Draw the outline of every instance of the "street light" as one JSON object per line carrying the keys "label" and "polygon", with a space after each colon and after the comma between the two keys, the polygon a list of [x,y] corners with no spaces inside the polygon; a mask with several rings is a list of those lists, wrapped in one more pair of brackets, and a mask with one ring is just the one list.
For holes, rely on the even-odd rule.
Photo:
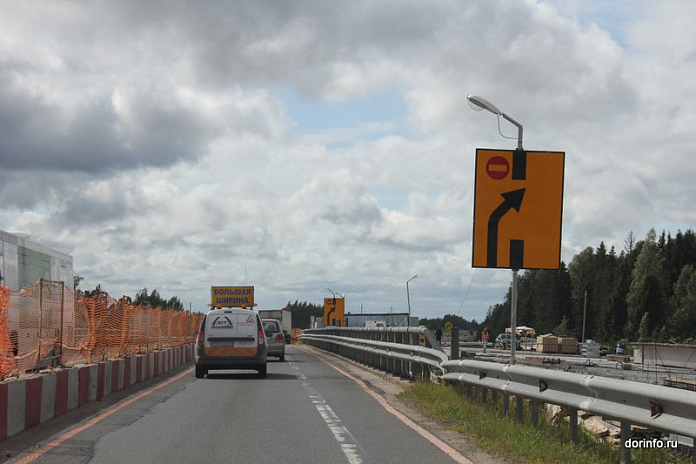
{"label": "street light", "polygon": [[411,281],[418,277],[418,275],[416,274],[406,281],[407,294],[408,308],[408,317],[407,326],[410,327],[411,321],[411,308],[410,301],[409,282]]}
{"label": "street light", "polygon": [[[483,98],[475,95],[469,95],[467,99],[471,108],[477,111],[486,110],[498,116],[498,126],[500,135],[506,138],[500,131],[500,119],[501,115],[506,120],[513,124],[518,128],[517,146],[517,151],[523,151],[523,129],[522,125],[496,107],[494,104]],[[518,273],[519,269],[513,269],[511,312],[511,324],[510,343],[511,347],[510,360],[511,365],[515,365],[516,339],[517,299],[518,299]]]}
{"label": "street light", "polygon": [[328,290],[333,296],[335,300],[336,296],[337,295],[341,298],[345,298],[345,296],[337,292],[332,291],[332,290],[327,287],[327,288],[324,289]]}
{"label": "street light", "polygon": [[[494,114],[499,117],[502,117],[514,125],[518,128],[517,149],[522,150],[523,129],[522,125],[500,110],[491,102],[481,97],[474,95],[469,95],[467,98],[470,107],[476,111],[486,110]],[[498,121],[499,127],[499,133],[500,131],[500,124]],[[505,137],[502,133],[501,136]]]}

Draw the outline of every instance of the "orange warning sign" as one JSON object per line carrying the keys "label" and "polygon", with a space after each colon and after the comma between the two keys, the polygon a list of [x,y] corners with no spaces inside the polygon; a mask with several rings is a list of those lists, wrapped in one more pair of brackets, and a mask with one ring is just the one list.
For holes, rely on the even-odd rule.
{"label": "orange warning sign", "polygon": [[518,150],[477,149],[476,154],[473,245],[472,267],[520,269],[559,269],[560,259],[565,152],[537,152]]}

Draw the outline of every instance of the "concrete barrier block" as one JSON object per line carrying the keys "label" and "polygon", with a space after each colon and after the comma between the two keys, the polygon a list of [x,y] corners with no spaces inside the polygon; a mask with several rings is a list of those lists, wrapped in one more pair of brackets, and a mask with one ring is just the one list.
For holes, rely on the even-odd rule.
{"label": "concrete barrier block", "polygon": [[26,404],[26,380],[14,380],[7,383],[7,436],[10,437],[24,430],[25,426]]}
{"label": "concrete barrier block", "polygon": [[88,380],[89,384],[87,401],[90,402],[96,401],[97,397],[98,387],[98,378],[99,366],[95,364],[87,367],[89,373]]}
{"label": "concrete barrier block", "polygon": [[113,375],[113,361],[106,361],[104,364],[104,396],[107,396],[111,394],[113,385],[112,381]]}
{"label": "concrete barrier block", "polygon": [[25,417],[24,428],[29,428],[39,424],[41,419],[41,403],[43,382],[42,377],[33,377],[23,380],[26,384],[26,388],[25,411],[24,415]]}
{"label": "concrete barrier block", "polygon": [[126,363],[127,359],[123,358],[118,360],[118,390],[119,390],[123,389],[126,385]]}
{"label": "concrete barrier block", "polygon": [[124,364],[124,377],[123,388],[126,388],[132,384],[131,377],[131,373],[132,369],[131,364],[132,360],[130,356],[129,357],[125,357],[123,360]]}
{"label": "concrete barrier block", "polygon": [[137,377],[137,356],[134,355],[129,357],[130,361],[130,380],[129,385],[133,385],[136,383]]}
{"label": "concrete barrier block", "polygon": [[139,355],[137,355],[135,360],[135,364],[136,368],[135,369],[136,373],[135,378],[135,383],[140,383],[143,379],[143,360],[144,362],[143,356]]}
{"label": "concrete barrier block", "polygon": [[43,374],[42,379],[43,383],[42,388],[41,403],[40,422],[44,422],[56,416],[56,404],[57,374],[54,372],[49,374]]}
{"label": "concrete barrier block", "polygon": [[149,353],[148,356],[148,374],[147,378],[151,378],[155,376],[155,354],[153,353]]}
{"label": "concrete barrier block", "polygon": [[105,394],[105,374],[106,362],[99,362],[97,365],[97,382],[96,395],[96,399],[101,399]]}
{"label": "concrete barrier block", "polygon": [[7,431],[8,419],[7,415],[8,409],[8,390],[7,383],[3,382],[0,385],[0,440],[7,438]]}
{"label": "concrete barrier block", "polygon": [[78,407],[79,399],[79,387],[78,368],[73,368],[68,370],[68,392],[67,396],[68,404],[68,410],[72,410]]}
{"label": "concrete barrier block", "polygon": [[55,416],[59,416],[68,411],[68,392],[69,388],[68,384],[69,370],[61,370],[56,372],[56,393],[55,412]]}
{"label": "concrete barrier block", "polygon": [[77,406],[79,407],[87,403],[89,399],[90,381],[90,370],[89,366],[83,366],[78,368],[77,367],[78,381],[78,402]]}

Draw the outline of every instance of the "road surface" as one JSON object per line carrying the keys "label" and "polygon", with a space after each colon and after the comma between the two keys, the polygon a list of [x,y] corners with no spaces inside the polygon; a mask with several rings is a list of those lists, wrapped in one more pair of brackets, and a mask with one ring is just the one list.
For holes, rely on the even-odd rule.
{"label": "road surface", "polygon": [[190,365],[163,381],[148,383],[139,391],[91,412],[91,416],[34,427],[9,444],[15,447],[9,462],[65,463],[101,463],[160,462],[169,464],[198,462],[215,463],[245,462],[252,463],[436,463],[470,462],[467,458],[395,409],[384,399],[388,396],[381,388],[392,384],[372,375],[371,379],[358,373],[361,369],[312,348],[288,345],[285,363],[269,358],[267,379],[258,378],[255,371],[212,371],[205,379],[195,379]]}

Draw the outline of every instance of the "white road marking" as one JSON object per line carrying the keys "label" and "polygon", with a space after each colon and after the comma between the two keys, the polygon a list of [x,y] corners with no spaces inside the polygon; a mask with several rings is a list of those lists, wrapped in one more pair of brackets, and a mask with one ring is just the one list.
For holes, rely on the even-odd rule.
{"label": "white road marking", "polygon": [[[362,464],[363,460],[360,453],[360,446],[347,428],[342,423],[340,419],[328,404],[317,391],[313,388],[309,382],[303,382],[302,385],[320,415],[340,446],[342,451],[350,464]],[[288,364],[298,380],[306,380],[306,376],[301,371],[295,362],[289,360]]]}

